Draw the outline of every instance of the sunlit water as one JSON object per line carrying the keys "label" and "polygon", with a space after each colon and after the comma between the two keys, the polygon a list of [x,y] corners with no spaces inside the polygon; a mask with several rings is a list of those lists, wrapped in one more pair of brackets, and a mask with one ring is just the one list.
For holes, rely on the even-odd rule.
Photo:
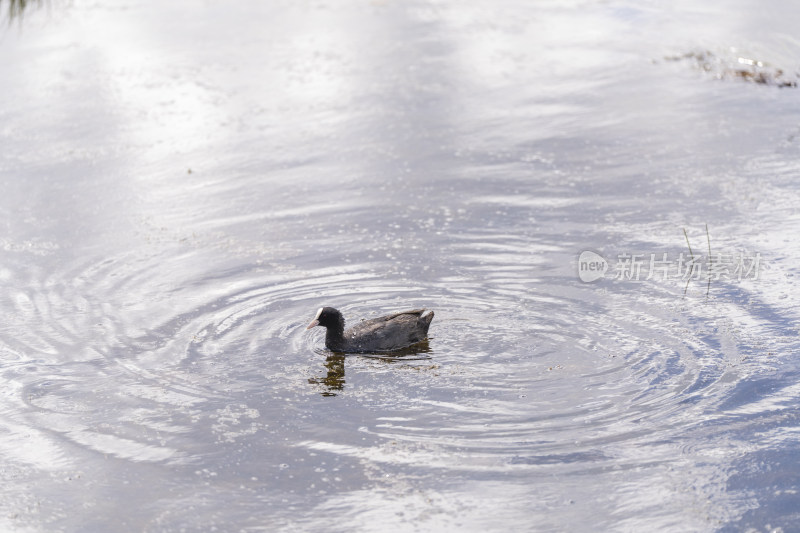
{"label": "sunlit water", "polygon": [[[507,2],[463,5],[449,2],[167,3],[54,2],[28,5],[22,17],[4,21],[0,43],[0,221],[0,313],[0,529],[11,531],[739,531],[796,530],[800,516],[798,315],[800,92],[725,74],[748,60],[762,61],[792,77],[797,71],[799,13],[789,5],[740,1],[701,8],[686,2]],[[322,331],[304,328],[320,305],[335,305],[352,321],[414,306],[436,311],[428,344],[399,356],[340,356],[324,351]],[[734,264],[711,282],[648,269],[651,257],[688,260],[691,255],[761,260],[756,270],[737,277]],[[578,279],[578,255],[588,249],[609,261],[606,277],[589,284]],[[717,57],[710,70],[688,59],[698,49]],[[634,253],[643,257],[639,276],[622,262]]]}

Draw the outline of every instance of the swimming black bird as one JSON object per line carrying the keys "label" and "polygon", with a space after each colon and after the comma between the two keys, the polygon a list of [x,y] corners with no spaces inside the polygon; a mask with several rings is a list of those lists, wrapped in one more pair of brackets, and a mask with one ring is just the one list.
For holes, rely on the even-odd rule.
{"label": "swimming black bird", "polygon": [[434,315],[433,311],[422,309],[410,310],[362,321],[348,330],[344,329],[345,321],[340,311],[331,307],[321,307],[307,329],[319,326],[327,328],[325,344],[328,349],[337,352],[359,352],[392,351],[407,347],[426,339],[428,330]]}

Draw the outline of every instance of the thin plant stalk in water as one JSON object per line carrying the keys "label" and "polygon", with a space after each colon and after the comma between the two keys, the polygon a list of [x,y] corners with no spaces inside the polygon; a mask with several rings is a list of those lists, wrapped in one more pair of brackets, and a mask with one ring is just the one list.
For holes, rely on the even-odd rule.
{"label": "thin plant stalk in water", "polygon": [[[710,233],[708,228],[708,224],[706,222],[705,226],[707,238],[708,252],[708,257],[709,269],[712,261],[711,255],[710,238]],[[694,257],[686,229],[684,227],[683,230],[684,234],[692,261],[694,261]],[[707,287],[706,298],[709,296],[710,288],[711,277],[709,274]],[[687,277],[687,282],[684,289],[684,295],[685,297],[688,287],[689,283],[691,280],[691,276]]]}

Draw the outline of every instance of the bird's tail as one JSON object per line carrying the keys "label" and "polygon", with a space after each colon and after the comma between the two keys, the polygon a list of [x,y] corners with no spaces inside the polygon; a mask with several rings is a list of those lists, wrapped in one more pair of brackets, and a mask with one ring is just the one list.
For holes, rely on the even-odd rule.
{"label": "bird's tail", "polygon": [[426,334],[434,317],[434,312],[431,310],[427,310],[420,316],[419,321],[424,327]]}

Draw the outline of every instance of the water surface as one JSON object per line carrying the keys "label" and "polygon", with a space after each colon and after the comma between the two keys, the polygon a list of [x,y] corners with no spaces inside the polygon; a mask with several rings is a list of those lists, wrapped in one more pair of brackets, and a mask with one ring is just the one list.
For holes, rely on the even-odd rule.
{"label": "water surface", "polygon": [[[139,1],[27,3],[22,17],[5,20],[0,39],[0,183],[0,281],[0,457],[0,529],[12,531],[583,531],[793,531],[798,521],[798,312],[798,91],[725,74],[752,59],[796,76],[798,11],[784,3],[731,0],[712,7],[646,2],[272,2],[267,5]],[[428,346],[399,357],[339,356],[323,350],[323,332],[304,328],[320,305],[338,306],[351,321],[414,306],[435,309]],[[671,269],[647,277],[650,258],[689,258],[686,236],[697,257],[760,259],[758,272],[686,279]],[[609,261],[606,277],[586,284],[578,277],[578,255],[588,249]],[[641,277],[625,271],[623,259],[638,253],[643,259]],[[717,58],[709,70],[690,59],[700,51]]]}

